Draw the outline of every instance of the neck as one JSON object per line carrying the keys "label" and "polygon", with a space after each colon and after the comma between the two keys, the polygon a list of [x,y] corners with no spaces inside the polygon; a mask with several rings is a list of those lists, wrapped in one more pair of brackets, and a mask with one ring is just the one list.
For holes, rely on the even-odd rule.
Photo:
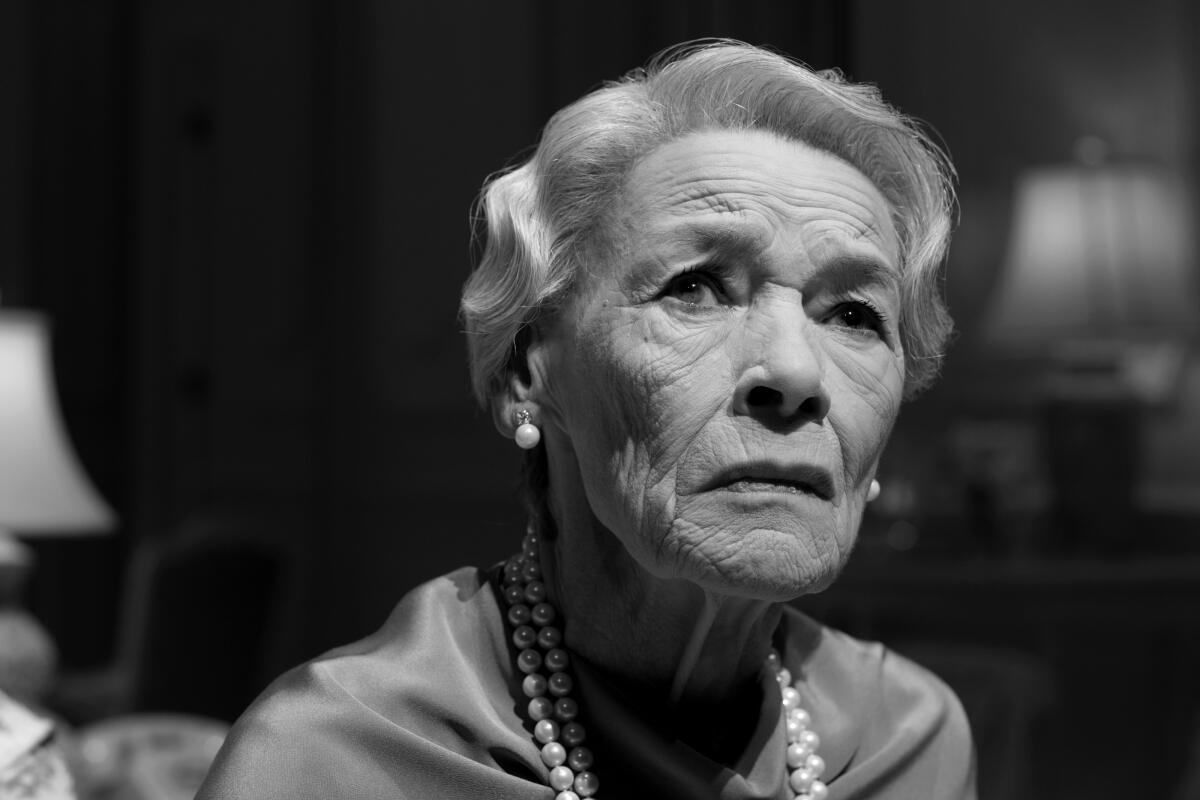
{"label": "neck", "polygon": [[[574,785],[580,795],[592,796],[597,788],[597,778],[589,769],[594,760],[583,728],[574,721],[579,707],[570,695],[572,687],[568,655],[558,647],[569,646],[555,622],[557,615],[547,596],[548,585],[559,587],[558,598],[574,596],[563,579],[562,554],[572,548],[545,544],[551,527],[542,525],[540,537],[532,528],[522,542],[522,552],[504,564],[502,585],[513,641],[520,651],[516,663],[525,676],[521,689],[529,699],[528,712],[536,741],[543,743],[541,758],[550,769],[548,781],[552,789],[575,796],[566,790]],[[706,670],[714,663],[707,643],[724,603],[707,597],[699,622],[688,639],[672,686],[681,692],[665,706],[658,697],[635,693],[633,697],[641,716],[666,720],[665,731],[719,762],[733,765],[744,749],[760,715],[756,710],[772,693],[740,680],[732,685],[743,687],[720,695],[693,691],[691,687],[717,685],[693,680],[697,665]],[[769,648],[765,666],[780,687],[778,698],[786,723],[788,744],[786,756],[788,786],[808,797],[826,797],[826,785],[819,780],[826,762],[814,753],[820,738],[809,728],[810,716],[799,706],[800,696],[778,652]],[[739,665],[734,674],[738,673],[744,657],[724,658],[723,663]],[[593,648],[601,663],[612,654],[600,648]],[[604,614],[582,614],[578,619],[595,620]],[[542,554],[549,554],[552,570],[546,571]],[[758,623],[773,613],[778,618],[778,610],[755,616]],[[607,641],[628,643],[637,639],[612,637]],[[637,664],[649,663],[653,659],[635,658]],[[544,658],[536,647],[549,649]]]}
{"label": "neck", "polygon": [[564,640],[569,649],[606,672],[617,684],[633,695],[667,698],[677,714],[690,718],[689,710],[712,709],[745,697],[748,688],[756,685],[782,611],[779,605],[765,601],[708,593],[689,581],[654,576],[631,558],[622,543],[587,510],[553,504],[554,534],[542,537],[540,558],[547,587],[561,608],[565,619]]}

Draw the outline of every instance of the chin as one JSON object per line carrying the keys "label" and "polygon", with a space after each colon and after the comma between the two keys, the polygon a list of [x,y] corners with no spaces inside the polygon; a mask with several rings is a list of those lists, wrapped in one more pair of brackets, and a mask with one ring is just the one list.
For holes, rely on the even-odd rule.
{"label": "chin", "polygon": [[677,564],[677,575],[696,584],[705,590],[719,594],[776,602],[785,602],[826,589],[842,570],[853,547],[855,537],[831,519],[814,519],[768,508],[736,515],[718,527],[686,525],[678,526],[677,532],[689,539],[673,550],[684,554],[683,562]]}

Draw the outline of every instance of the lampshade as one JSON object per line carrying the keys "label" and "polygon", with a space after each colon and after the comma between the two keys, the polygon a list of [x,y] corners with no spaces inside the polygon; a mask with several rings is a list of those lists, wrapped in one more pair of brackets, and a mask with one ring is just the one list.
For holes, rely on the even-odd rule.
{"label": "lampshade", "polygon": [[22,535],[38,535],[106,532],[116,523],[112,510],[96,490],[79,463],[67,437],[58,406],[51,369],[48,330],[45,318],[33,312],[0,311],[0,527]]}
{"label": "lampshade", "polygon": [[1200,295],[1197,291],[1193,210],[1185,183],[1164,169],[1143,164],[1101,164],[1035,169],[1020,175],[1016,189],[1013,225],[1000,279],[984,324],[985,341],[998,349],[1026,352],[1065,342],[1187,338],[1196,332]]}

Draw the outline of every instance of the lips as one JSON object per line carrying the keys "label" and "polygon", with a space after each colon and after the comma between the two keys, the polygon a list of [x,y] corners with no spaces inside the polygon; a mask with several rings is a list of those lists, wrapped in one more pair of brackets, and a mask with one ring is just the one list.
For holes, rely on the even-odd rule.
{"label": "lips", "polygon": [[812,495],[824,500],[830,500],[834,495],[834,481],[829,471],[811,464],[794,464],[790,465],[766,463],[740,465],[723,471],[707,488],[711,490],[722,490],[741,493],[763,492]]}

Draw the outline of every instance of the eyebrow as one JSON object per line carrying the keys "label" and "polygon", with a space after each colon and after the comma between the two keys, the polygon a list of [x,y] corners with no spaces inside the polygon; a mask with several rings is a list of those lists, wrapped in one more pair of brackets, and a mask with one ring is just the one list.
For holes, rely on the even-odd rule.
{"label": "eyebrow", "polygon": [[843,254],[829,260],[816,267],[809,279],[836,293],[841,293],[867,285],[875,285],[890,291],[898,291],[900,283],[898,271],[873,257],[853,254]]}
{"label": "eyebrow", "polygon": [[[770,232],[746,222],[724,221],[698,221],[692,220],[665,225],[659,232],[664,238],[664,244],[654,249],[656,254],[672,252],[678,255],[683,251],[706,257],[715,256],[719,259],[737,260],[742,257],[752,257],[766,249],[769,243]],[[631,285],[656,285],[659,269],[647,268],[652,264],[662,264],[661,260],[654,254],[637,260],[638,268],[627,274],[626,279]]]}
{"label": "eyebrow", "polygon": [[[741,221],[719,222],[692,222],[681,223],[674,231],[674,243],[695,247],[702,251],[728,256],[739,256],[756,254],[766,249],[769,243],[770,233],[764,228]],[[809,279],[839,293],[866,285],[875,285],[893,291],[899,288],[898,270],[877,258],[866,254],[842,253],[816,266]]]}
{"label": "eyebrow", "polygon": [[692,222],[683,223],[675,228],[673,238],[676,243],[692,246],[704,251],[715,252],[725,255],[741,255],[762,252],[769,243],[770,233],[759,226],[744,222]]}

